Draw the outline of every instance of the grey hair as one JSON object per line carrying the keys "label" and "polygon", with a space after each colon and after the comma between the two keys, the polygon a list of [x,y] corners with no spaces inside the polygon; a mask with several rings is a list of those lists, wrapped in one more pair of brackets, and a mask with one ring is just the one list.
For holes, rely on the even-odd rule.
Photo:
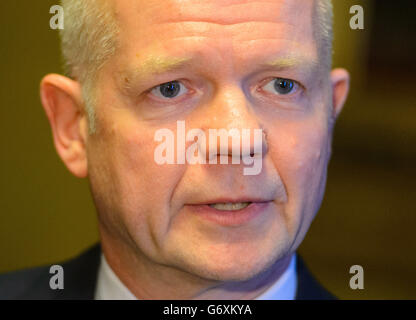
{"label": "grey hair", "polygon": [[333,43],[333,8],[331,0],[316,0],[314,21],[315,21],[314,31],[316,40],[319,45],[319,52],[321,56],[321,61],[325,62],[327,68],[330,69],[332,65]]}
{"label": "grey hair", "polygon": [[61,50],[63,54],[65,73],[69,76],[79,81],[82,85],[83,97],[86,111],[88,115],[89,132],[91,134],[95,132],[95,114],[94,110],[95,100],[95,81],[101,68],[108,59],[116,52],[117,46],[117,35],[119,31],[118,25],[109,1],[105,0],[60,0],[64,11],[64,29],[60,30],[61,44]]}
{"label": "grey hair", "polygon": [[[64,29],[60,30],[61,42],[61,48],[64,60],[66,74],[79,81],[82,85],[83,96],[85,107],[88,117],[89,133],[93,134],[96,130],[96,118],[94,110],[96,92],[95,82],[100,70],[105,63],[117,51],[117,35],[119,31],[117,20],[111,7],[111,2],[107,0],[60,0],[64,10],[65,20]],[[322,61],[326,61],[326,65],[330,68],[332,61],[333,17],[332,0],[316,0],[314,18],[315,23],[314,30],[314,35],[317,40]]]}

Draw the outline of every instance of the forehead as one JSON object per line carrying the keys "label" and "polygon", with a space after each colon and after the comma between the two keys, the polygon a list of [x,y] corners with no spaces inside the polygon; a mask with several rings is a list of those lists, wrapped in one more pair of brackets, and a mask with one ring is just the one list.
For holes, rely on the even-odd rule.
{"label": "forehead", "polygon": [[234,59],[261,51],[279,52],[283,55],[288,56],[292,53],[315,56],[316,48],[313,29],[313,16],[315,1],[293,0],[252,1],[248,0],[165,0],[161,1],[147,0],[118,0],[114,2],[118,22],[120,27],[119,40],[120,47],[123,52],[129,52],[136,57],[148,55],[155,51],[161,51],[175,53],[177,57],[189,50],[198,51],[203,54],[210,52],[218,56],[218,49],[228,53],[232,51],[238,53]]}

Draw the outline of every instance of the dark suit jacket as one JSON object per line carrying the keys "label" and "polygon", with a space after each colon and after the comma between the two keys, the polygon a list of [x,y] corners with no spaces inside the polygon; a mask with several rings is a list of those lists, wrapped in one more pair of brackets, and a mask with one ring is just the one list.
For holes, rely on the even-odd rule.
{"label": "dark suit jacket", "polygon": [[[39,267],[0,275],[0,299],[34,299],[38,300],[77,299],[83,300],[94,299],[94,295],[100,261],[101,247],[97,244],[75,258],[61,264],[64,270],[64,290],[52,290],[49,286],[49,280],[53,275],[49,273],[50,266]],[[296,298],[298,300],[331,300],[335,298],[318,283],[310,273],[300,256],[298,254],[296,271],[298,279],[298,284]]]}

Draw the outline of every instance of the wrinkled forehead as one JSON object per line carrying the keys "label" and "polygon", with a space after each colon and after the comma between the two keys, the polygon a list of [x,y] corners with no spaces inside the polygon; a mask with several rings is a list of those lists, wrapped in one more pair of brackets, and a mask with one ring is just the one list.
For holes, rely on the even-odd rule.
{"label": "wrinkled forehead", "polygon": [[122,47],[129,46],[133,43],[145,46],[152,42],[159,41],[163,38],[206,37],[225,39],[236,42],[253,39],[280,39],[291,39],[304,44],[314,42],[313,22],[315,1],[295,0],[272,0],[268,1],[240,0],[146,0],[114,0],[116,15],[120,28],[119,40]]}

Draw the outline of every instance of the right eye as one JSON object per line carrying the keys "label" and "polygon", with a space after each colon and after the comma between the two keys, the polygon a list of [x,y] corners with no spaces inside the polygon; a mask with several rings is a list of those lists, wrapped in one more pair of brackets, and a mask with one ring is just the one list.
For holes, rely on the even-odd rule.
{"label": "right eye", "polygon": [[294,91],[298,90],[299,85],[293,80],[281,78],[276,78],[271,81],[264,87],[266,91],[268,91],[277,95],[288,95]]}
{"label": "right eye", "polygon": [[151,93],[157,97],[163,99],[163,100],[172,99],[183,94],[187,92],[186,88],[181,82],[177,81],[173,81],[165,83],[164,83],[155,87],[151,90]]}

